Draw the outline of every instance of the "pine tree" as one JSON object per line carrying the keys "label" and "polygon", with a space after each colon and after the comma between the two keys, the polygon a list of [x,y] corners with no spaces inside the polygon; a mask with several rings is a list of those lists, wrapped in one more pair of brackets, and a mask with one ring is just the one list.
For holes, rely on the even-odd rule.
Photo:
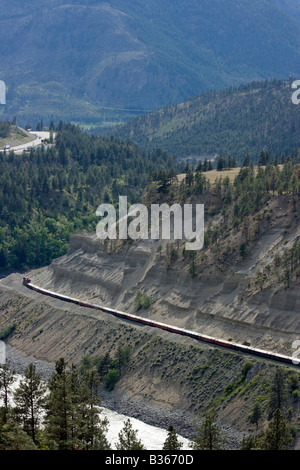
{"label": "pine tree", "polygon": [[281,409],[276,409],[274,413],[273,417],[262,439],[262,444],[261,446],[263,450],[286,450],[291,444],[293,440],[291,432],[289,426],[288,422],[280,410]]}
{"label": "pine tree", "polygon": [[246,258],[245,257],[247,253],[247,246],[246,242],[243,242],[240,246],[240,255],[242,258]]}
{"label": "pine tree", "polygon": [[119,450],[143,450],[145,449],[143,445],[137,436],[137,431],[133,429],[130,419],[128,419],[124,424],[123,429],[120,431],[118,435],[119,439],[118,443],[116,445],[116,449]]}
{"label": "pine tree", "polygon": [[55,371],[48,383],[49,393],[47,400],[47,412],[45,420],[45,429],[49,442],[50,448],[61,450],[73,450],[76,446],[75,438],[73,430],[74,426],[74,403],[76,399],[72,390],[72,385],[71,374],[66,370],[67,365],[62,357],[56,362]]}
{"label": "pine tree", "polygon": [[195,261],[196,257],[196,253],[193,251],[190,252],[191,261],[189,267],[189,272],[192,278],[195,278],[196,276],[196,265]]}
{"label": "pine tree", "polygon": [[224,448],[225,442],[225,438],[222,436],[221,429],[216,423],[216,414],[214,410],[210,410],[206,415],[204,420],[198,430],[198,433],[194,441],[191,446],[195,450],[220,450]]}
{"label": "pine tree", "polygon": [[165,441],[163,446],[163,450],[180,450],[183,445],[183,443],[178,440],[178,437],[175,429],[171,426],[168,429],[168,435]]}
{"label": "pine tree", "polygon": [[253,408],[253,410],[251,414],[249,415],[248,419],[251,424],[255,424],[257,430],[259,421],[260,420],[262,415],[261,406],[257,403],[256,403]]}
{"label": "pine tree", "polygon": [[15,371],[9,368],[9,366],[8,362],[5,362],[0,368],[0,396],[3,400],[2,415],[2,420],[4,424],[7,422],[7,418],[9,411],[9,395],[11,391],[11,387],[15,380]]}
{"label": "pine tree", "polygon": [[259,446],[259,440],[257,436],[253,435],[248,435],[250,436],[243,436],[243,438],[240,445],[240,450],[248,451],[257,449]]}
{"label": "pine tree", "polygon": [[30,363],[24,373],[24,379],[21,380],[19,385],[14,394],[14,401],[16,406],[15,411],[17,418],[22,421],[24,430],[32,439],[36,444],[36,436],[41,417],[41,413],[44,408],[45,400],[45,393],[46,389],[44,384],[42,383],[40,374],[36,372],[36,368],[34,364]]}
{"label": "pine tree", "polygon": [[108,423],[106,419],[101,420],[99,407],[100,399],[99,390],[100,378],[95,368],[85,371],[80,378],[79,398],[80,432],[80,438],[84,450],[109,450],[110,446],[107,440],[106,435]]}
{"label": "pine tree", "polygon": [[131,350],[129,346],[126,346],[122,348],[121,346],[118,346],[116,357],[118,364],[118,368],[119,374],[121,377],[123,369],[128,365],[128,364],[131,352]]}
{"label": "pine tree", "polygon": [[249,154],[247,154],[244,158],[243,160],[242,167],[248,167],[250,165],[251,159]]}
{"label": "pine tree", "polygon": [[277,367],[273,380],[271,384],[270,393],[270,400],[269,404],[270,410],[271,417],[276,409],[282,409],[285,403],[287,393],[287,389],[285,379],[285,375],[283,370],[281,367]]}
{"label": "pine tree", "polygon": [[37,446],[34,443],[30,437],[16,422],[11,419],[8,419],[6,424],[2,424],[0,421],[0,450],[12,450],[16,451],[23,450],[21,451],[28,450],[37,450]]}

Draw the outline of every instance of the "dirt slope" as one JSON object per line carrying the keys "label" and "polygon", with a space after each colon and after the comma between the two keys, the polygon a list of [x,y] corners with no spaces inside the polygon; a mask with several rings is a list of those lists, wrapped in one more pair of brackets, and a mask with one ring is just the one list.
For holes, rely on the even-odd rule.
{"label": "dirt slope", "polygon": [[[257,270],[267,264],[277,246],[281,246],[283,236],[279,229],[274,228],[262,235],[251,253],[247,258],[236,265],[233,273],[220,273],[216,276],[203,275],[192,279],[188,271],[171,264],[166,266],[164,254],[168,244],[158,251],[159,242],[148,240],[130,243],[123,249],[109,249],[100,242],[95,235],[78,235],[71,238],[68,254],[54,261],[49,267],[30,273],[33,282],[41,286],[66,294],[137,314],[134,302],[137,291],[142,291],[152,299],[153,303],[148,309],[139,310],[138,314],[207,334],[241,343],[246,341],[252,345],[291,354],[292,341],[298,339],[300,332],[300,298],[297,285],[286,291],[282,289],[275,292],[270,289],[257,292],[242,301],[249,280]],[[290,234],[290,244],[299,234],[299,228]]]}

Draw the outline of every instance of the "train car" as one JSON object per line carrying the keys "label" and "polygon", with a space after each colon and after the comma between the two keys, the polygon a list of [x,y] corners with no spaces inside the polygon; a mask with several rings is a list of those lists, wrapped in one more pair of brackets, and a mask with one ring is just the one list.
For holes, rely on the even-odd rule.
{"label": "train car", "polygon": [[95,306],[91,305],[86,302],[82,301],[79,300],[78,302],[78,306],[79,305],[83,307],[94,308],[96,308]]}

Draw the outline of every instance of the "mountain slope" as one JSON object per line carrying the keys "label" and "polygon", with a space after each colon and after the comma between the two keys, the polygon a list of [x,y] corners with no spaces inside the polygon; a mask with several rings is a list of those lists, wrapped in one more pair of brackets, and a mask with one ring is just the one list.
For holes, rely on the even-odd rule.
{"label": "mountain slope", "polygon": [[[300,178],[299,163],[293,163],[289,159],[281,166],[270,164],[264,167],[241,169],[232,183],[218,171],[214,181],[209,180],[209,173],[196,173],[193,181],[174,181],[162,195],[158,183],[152,182],[143,195],[142,202],[148,207],[154,203],[196,203],[205,205],[205,229],[204,246],[202,250],[191,252],[185,250],[185,240],[122,240],[100,241],[96,234],[78,234],[71,238],[67,254],[52,261],[50,266],[28,274],[33,283],[50,290],[152,319],[225,340],[230,339],[239,344],[248,343],[255,347],[291,355],[293,341],[298,340],[300,329],[299,313],[300,309],[299,279],[300,271],[300,230],[299,226]],[[139,292],[151,300],[146,307],[136,302]]]}
{"label": "mountain slope", "polygon": [[280,9],[284,12],[289,14],[295,17],[296,18],[300,18],[300,5],[298,1],[299,0],[274,0],[273,3]]}
{"label": "mountain slope", "polygon": [[255,159],[263,148],[268,148],[272,153],[285,154],[291,152],[295,147],[300,146],[300,107],[293,104],[291,99],[293,91],[291,87],[292,82],[274,81],[255,82],[232,89],[232,88],[218,92],[209,92],[187,101],[137,118],[115,129],[114,134],[126,139],[131,139],[139,145],[149,150],[158,147],[167,151],[178,157],[229,154],[240,160],[248,153]]}
{"label": "mountain slope", "polygon": [[226,2],[189,0],[183,3],[178,0],[152,0],[148,2],[111,0],[104,3],[97,3],[92,0],[76,1],[53,0],[46,3],[39,0],[32,0],[29,4],[16,0],[12,2],[5,0],[0,5],[0,77],[6,82],[8,90],[5,116],[18,115],[20,121],[42,117],[84,120],[125,119],[136,114],[140,109],[150,110],[183,100],[207,90],[221,88],[259,78],[279,77],[286,78],[291,74],[300,74],[299,23],[291,8],[281,9],[269,0],[231,0]]}

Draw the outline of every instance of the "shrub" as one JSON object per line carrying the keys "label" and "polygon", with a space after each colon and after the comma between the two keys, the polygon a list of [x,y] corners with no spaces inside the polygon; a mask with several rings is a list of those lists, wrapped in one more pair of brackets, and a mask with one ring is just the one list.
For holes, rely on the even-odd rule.
{"label": "shrub", "polygon": [[15,323],[13,323],[1,331],[0,332],[0,340],[4,340],[8,338],[15,330],[17,326],[17,324]]}
{"label": "shrub", "polygon": [[111,391],[114,389],[115,385],[119,379],[119,373],[117,369],[110,369],[107,374],[106,376],[105,385],[107,390]]}
{"label": "shrub", "polygon": [[137,310],[138,310],[141,308],[148,308],[153,302],[153,300],[148,296],[140,291],[138,291],[135,298],[134,303]]}
{"label": "shrub", "polygon": [[292,395],[293,398],[295,402],[298,402],[299,398],[299,390],[293,390]]}

